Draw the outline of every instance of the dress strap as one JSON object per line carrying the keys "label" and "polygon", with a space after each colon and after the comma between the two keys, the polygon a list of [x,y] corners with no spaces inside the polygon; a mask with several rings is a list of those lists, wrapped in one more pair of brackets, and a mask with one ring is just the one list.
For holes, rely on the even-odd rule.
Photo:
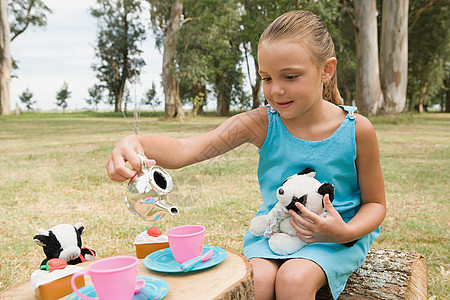
{"label": "dress strap", "polygon": [[353,120],[357,119],[356,118],[355,112],[357,111],[357,107],[353,106],[351,106],[339,105],[339,107],[343,109],[343,110],[347,112],[347,115],[348,119]]}
{"label": "dress strap", "polygon": [[269,105],[271,104],[267,104],[266,106],[268,113],[272,114],[276,114],[277,112],[274,108]]}

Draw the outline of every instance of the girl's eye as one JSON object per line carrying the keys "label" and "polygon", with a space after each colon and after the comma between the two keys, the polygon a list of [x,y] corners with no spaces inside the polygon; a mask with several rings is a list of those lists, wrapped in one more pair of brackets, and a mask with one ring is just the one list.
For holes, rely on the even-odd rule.
{"label": "girl's eye", "polygon": [[286,78],[284,79],[289,80],[293,80],[299,76],[295,75],[288,75],[284,77]]}
{"label": "girl's eye", "polygon": [[263,81],[267,81],[265,82],[271,81],[271,78],[269,77],[262,77],[261,80]]}

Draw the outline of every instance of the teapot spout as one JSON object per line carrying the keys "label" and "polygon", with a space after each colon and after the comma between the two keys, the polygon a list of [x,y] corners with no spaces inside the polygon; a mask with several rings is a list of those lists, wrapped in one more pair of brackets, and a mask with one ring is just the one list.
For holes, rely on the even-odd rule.
{"label": "teapot spout", "polygon": [[176,206],[169,203],[164,199],[163,199],[156,201],[155,205],[162,209],[168,210],[167,211],[168,213],[173,216],[178,214],[179,212],[178,208]]}

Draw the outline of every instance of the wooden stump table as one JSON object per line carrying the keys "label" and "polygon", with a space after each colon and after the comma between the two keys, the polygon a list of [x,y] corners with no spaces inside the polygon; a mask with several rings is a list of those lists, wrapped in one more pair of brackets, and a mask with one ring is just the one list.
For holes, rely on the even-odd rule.
{"label": "wooden stump table", "polygon": [[[232,251],[227,251],[227,258],[219,264],[213,267],[204,270],[186,273],[161,273],[150,270],[144,266],[142,258],[138,266],[138,276],[146,276],[159,278],[165,280],[169,285],[169,292],[164,299],[170,300],[189,299],[194,299],[198,300],[205,299],[222,299],[226,300],[237,299],[254,299],[253,278],[252,268],[246,258],[242,255]],[[0,294],[0,299],[10,299],[19,300],[36,299],[35,292],[31,289],[30,282],[26,281]],[[86,285],[91,284],[90,277],[85,275]],[[78,265],[86,268],[91,262],[86,262]],[[135,253],[129,253],[128,256],[135,256]]]}
{"label": "wooden stump table", "polygon": [[[351,275],[344,290],[338,300],[361,300],[365,299],[394,300],[406,299],[411,300],[427,300],[427,272],[425,256],[415,252],[381,249],[371,249],[363,265]],[[237,299],[247,300],[254,299],[253,274],[250,264],[243,255],[227,250],[227,258],[221,263],[209,269],[188,273],[182,273],[172,274],[155,272],[146,268],[141,259],[138,268],[138,275],[161,278],[169,284],[169,292],[164,299],[170,300],[189,299],[203,300],[216,299],[232,300]],[[29,280],[0,294],[0,299],[29,300],[36,299]],[[317,295],[315,299],[332,299],[328,287],[323,287]],[[86,285],[91,283],[89,276],[85,276]],[[91,262],[80,264],[80,266],[87,267]],[[131,252],[130,257],[135,255]]]}

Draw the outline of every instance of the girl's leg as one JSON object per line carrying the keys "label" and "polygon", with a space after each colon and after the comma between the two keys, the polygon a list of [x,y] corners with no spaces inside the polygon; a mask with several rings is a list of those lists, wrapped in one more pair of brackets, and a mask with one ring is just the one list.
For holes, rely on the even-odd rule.
{"label": "girl's leg", "polygon": [[275,281],[277,272],[280,265],[280,261],[260,258],[251,258],[250,260],[254,273],[255,300],[271,300],[275,299]]}
{"label": "girl's leg", "polygon": [[280,266],[276,276],[276,291],[277,299],[304,299],[313,300],[318,290],[328,282],[325,274],[321,267],[312,261],[304,259],[289,259]]}

